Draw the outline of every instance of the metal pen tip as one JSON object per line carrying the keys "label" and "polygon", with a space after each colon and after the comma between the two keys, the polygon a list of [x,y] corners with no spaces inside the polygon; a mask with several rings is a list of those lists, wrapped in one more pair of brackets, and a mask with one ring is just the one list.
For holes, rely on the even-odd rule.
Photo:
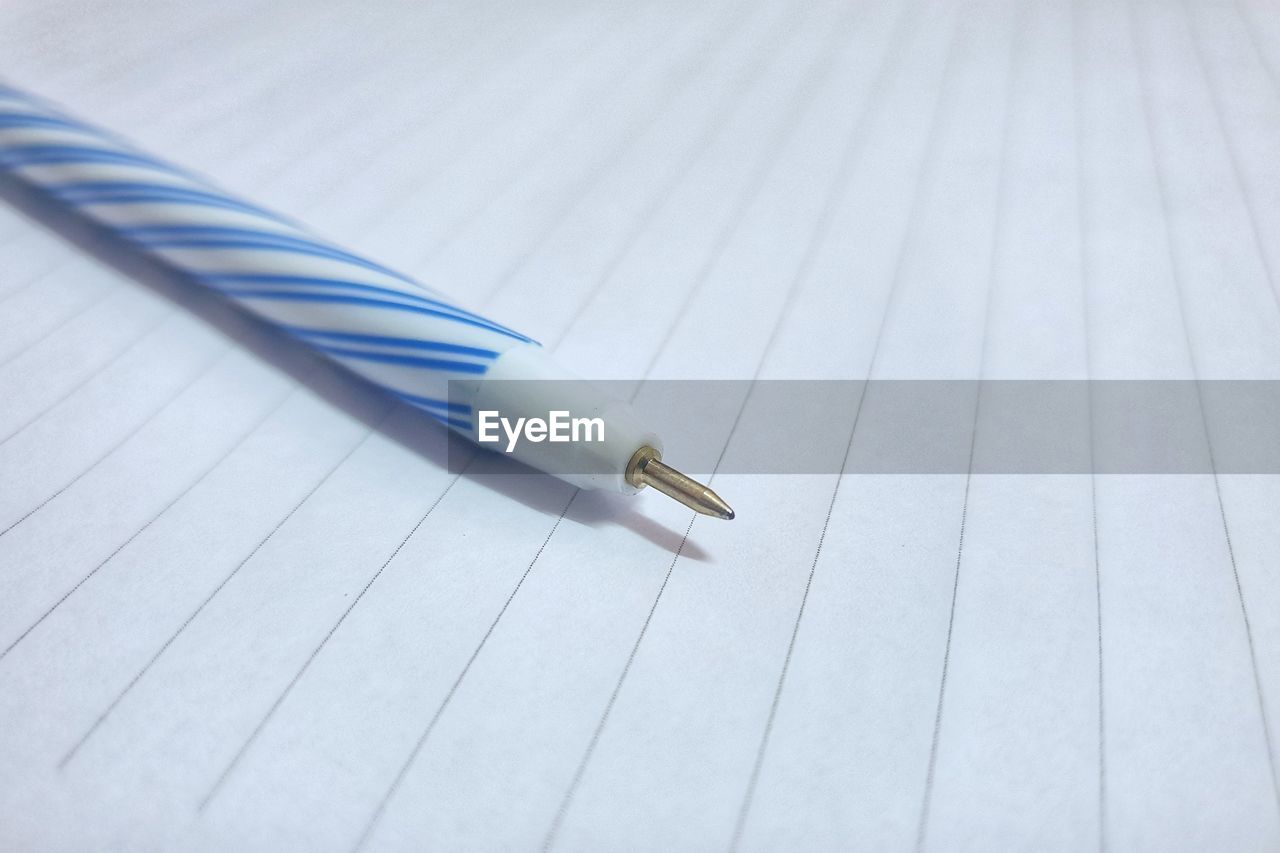
{"label": "metal pen tip", "polygon": [[627,466],[626,479],[631,485],[639,488],[650,486],[700,513],[726,520],[734,519],[735,514],[731,507],[711,489],[662,462],[659,452],[654,448],[646,446],[636,451]]}

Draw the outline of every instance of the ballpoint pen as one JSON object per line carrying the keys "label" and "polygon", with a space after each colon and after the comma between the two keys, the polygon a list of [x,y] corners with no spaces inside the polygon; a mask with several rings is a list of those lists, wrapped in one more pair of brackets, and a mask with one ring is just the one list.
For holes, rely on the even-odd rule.
{"label": "ballpoint pen", "polygon": [[560,367],[531,338],[465,309],[440,292],[314,236],[294,222],[225,193],[203,179],[150,156],[109,133],[88,126],[41,99],[0,84],[0,173],[58,209],[86,220],[185,278],[219,293],[239,307],[468,438],[580,487],[632,494],[649,485],[701,513],[727,520],[735,514],[714,491],[662,462],[662,441],[643,426],[630,406]]}

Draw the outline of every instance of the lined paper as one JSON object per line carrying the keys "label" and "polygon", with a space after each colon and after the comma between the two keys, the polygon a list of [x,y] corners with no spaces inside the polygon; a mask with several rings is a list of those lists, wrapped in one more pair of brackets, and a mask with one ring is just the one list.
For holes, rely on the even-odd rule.
{"label": "lined paper", "polygon": [[[444,432],[200,296],[135,281],[5,205],[0,225],[0,841],[9,849],[252,850],[1204,850],[1272,850],[1280,843],[1279,482],[1264,475],[779,475],[715,474],[713,484],[739,512],[732,525],[700,520],[662,496],[612,497],[517,473],[493,455],[451,472]],[[1280,24],[1269,2],[1049,0],[584,3],[135,3],[109,9],[58,0],[0,7],[0,76],[434,286],[536,338],[581,373],[597,379],[1280,379]],[[833,429],[854,448],[878,404],[873,389]],[[726,455],[735,454],[733,420],[706,419]],[[973,401],[972,447],[984,444],[982,400]]]}

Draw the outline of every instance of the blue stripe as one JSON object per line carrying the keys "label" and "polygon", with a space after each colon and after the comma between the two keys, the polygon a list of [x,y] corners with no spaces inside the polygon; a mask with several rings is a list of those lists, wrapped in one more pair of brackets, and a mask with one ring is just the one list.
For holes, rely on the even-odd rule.
{"label": "blue stripe", "polygon": [[159,203],[164,204],[181,204],[215,208],[262,216],[267,215],[238,204],[211,199],[186,198],[179,196],[133,194],[135,195],[102,196],[79,200],[71,199],[66,202],[76,207],[100,205],[118,205]]}
{"label": "blue stripe", "polygon": [[271,219],[289,227],[295,227],[276,214],[220,194],[173,186],[131,182],[116,182],[113,187],[109,182],[86,182],[82,184],[65,184],[47,188],[59,197],[78,206],[97,204],[168,203],[188,203],[230,209]]}
{"label": "blue stripe", "polygon": [[[160,226],[140,226],[118,229],[125,236],[156,234],[207,235],[240,236],[252,241],[252,245],[233,245],[215,240],[183,245],[183,241],[142,240],[145,245],[162,248],[249,248],[298,252],[348,262],[389,276],[412,286],[416,290],[424,290],[417,282],[395,271],[330,245],[303,238],[258,231],[252,229],[217,226],[164,225]],[[201,280],[243,281],[249,283],[305,284],[326,287],[340,286],[406,298],[443,309],[451,313],[470,318],[481,326],[527,342],[531,339],[513,330],[452,304],[429,298],[417,293],[410,294],[369,284],[330,278],[274,275],[227,274],[219,276],[204,276]]]}
{"label": "blue stripe", "polygon": [[10,146],[0,151],[0,166],[11,168],[27,165],[47,165],[85,163],[104,163],[145,167],[186,177],[185,173],[175,167],[152,160],[146,157],[108,149],[66,145]]}
{"label": "blue stripe", "polygon": [[417,294],[371,284],[340,279],[317,277],[278,275],[234,274],[200,275],[200,280],[227,293],[235,293],[235,289],[224,287],[222,283],[237,283],[267,285],[273,284],[307,286],[326,288],[344,288],[393,296],[440,308],[462,317],[467,317],[484,324],[488,328],[505,333],[518,334],[503,326],[452,304]]}
{"label": "blue stripe", "polygon": [[271,247],[294,248],[298,250],[322,252],[327,256],[361,265],[369,265],[380,272],[407,283],[408,279],[384,266],[327,243],[287,234],[282,234],[254,228],[195,227],[208,233],[204,235],[185,231],[190,225],[168,225],[170,233],[148,234],[147,229],[156,225],[144,225],[139,228],[120,228],[119,231],[131,240],[136,240],[151,246],[182,245],[187,242],[190,246],[217,245],[225,240],[252,242]]}
{"label": "blue stripe", "polygon": [[149,240],[144,238],[133,241],[152,248],[195,249],[235,249],[280,251],[338,261],[392,276],[403,281],[408,281],[403,277],[372,262],[323,247],[315,248],[263,240],[185,240],[181,239],[169,240]]}
{"label": "blue stripe", "polygon": [[457,428],[467,432],[471,432],[471,425],[470,421],[451,417],[443,417],[427,409],[420,409],[441,423],[451,427]]}
{"label": "blue stripe", "polygon": [[435,420],[447,426],[454,427],[467,432],[471,432],[471,421],[456,417],[443,415],[423,404],[418,403],[413,399],[413,395],[407,395],[388,389],[391,394],[402,399],[408,404],[418,409]]}
{"label": "blue stripe", "polygon": [[406,402],[419,407],[444,409],[449,411],[470,414],[472,410],[469,405],[420,396],[397,391],[391,391],[394,395]]}
{"label": "blue stripe", "polygon": [[422,306],[358,297],[333,294],[300,293],[295,292],[219,289],[220,291],[237,298],[288,301],[324,302],[338,304],[347,304],[398,310],[436,317],[487,330],[524,342],[533,342],[532,340],[516,333],[499,328],[495,328],[484,323]]}
{"label": "blue stripe", "polygon": [[[460,429],[466,432],[471,432],[471,423],[466,419],[443,415],[423,405],[417,403],[413,400],[405,398],[404,402],[412,406],[441,424]],[[397,397],[405,396],[388,388],[387,391]]]}
{"label": "blue stripe", "polygon": [[281,325],[280,328],[296,336],[309,339],[318,338],[355,343],[361,343],[373,345],[394,346],[431,351],[446,352],[459,355],[467,355],[490,359],[496,358],[500,353],[492,350],[447,343],[410,338],[316,330],[293,326]]}
{"label": "blue stripe", "polygon": [[336,252],[354,258],[358,256],[321,241],[298,235],[267,232],[252,228],[228,226],[180,225],[148,225],[124,227],[120,231],[131,236],[160,238],[166,237],[217,238],[238,238],[251,239],[268,238]]}
{"label": "blue stripe", "polygon": [[[197,191],[181,185],[158,183],[146,181],[95,180],[93,181],[76,181],[57,184],[49,184],[45,188],[50,191],[62,194],[79,195],[103,193],[157,191],[192,192],[208,192],[205,190]],[[219,196],[231,201],[228,196]]]}
{"label": "blue stripe", "polygon": [[[291,251],[347,262],[387,275],[425,292],[421,285],[400,273],[327,244],[293,236],[234,227],[177,225],[173,226],[140,226],[117,229],[120,233],[132,239],[137,234],[142,244],[155,248],[240,248]],[[530,342],[529,338],[499,324],[454,305],[417,294],[409,294],[364,283],[320,277],[284,276],[262,276],[250,274],[226,274],[219,276],[203,276],[205,280],[243,281],[253,283],[312,284],[324,287],[342,286],[394,295],[437,306],[470,318],[496,331]],[[177,240],[147,239],[147,234],[196,234],[202,233],[244,237],[246,242],[211,240]]]}
{"label": "blue stripe", "polygon": [[[218,238],[226,238],[234,242],[237,238],[246,241],[261,241],[283,248],[295,248],[299,250],[312,250],[371,269],[407,283],[413,283],[411,279],[395,271],[329,244],[296,236],[277,234],[250,229],[221,226],[203,226],[174,225],[170,226],[142,226],[120,229],[121,233],[131,237],[136,236],[151,245],[169,245],[170,241],[152,240],[151,237],[191,237],[191,241],[171,241],[174,245],[184,242],[206,242],[213,247],[222,247]],[[232,249],[238,246],[228,245]]]}
{"label": "blue stripe", "polygon": [[372,352],[312,343],[311,346],[323,352],[341,357],[394,365],[473,374],[485,374],[489,365],[479,363]]}
{"label": "blue stripe", "polygon": [[6,112],[0,114],[0,129],[7,128],[23,128],[28,127],[68,129],[93,135],[101,136],[98,132],[79,123],[64,119],[47,116],[31,114]]}

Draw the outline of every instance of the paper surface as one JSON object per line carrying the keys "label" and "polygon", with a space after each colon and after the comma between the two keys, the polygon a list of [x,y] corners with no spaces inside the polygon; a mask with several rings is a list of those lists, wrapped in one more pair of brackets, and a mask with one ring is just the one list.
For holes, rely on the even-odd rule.
{"label": "paper surface", "polygon": [[[719,476],[712,483],[738,510],[732,524],[700,519],[659,495],[613,498],[514,473],[489,456],[460,478],[447,470],[444,433],[248,327],[176,304],[5,207],[0,216],[0,847],[18,850],[1274,850],[1280,843],[1280,578],[1280,480],[1263,476]],[[0,75],[444,291],[541,341],[580,372],[594,378],[1280,379],[1280,20],[1270,2],[684,3],[134,3],[109,7],[56,0],[0,7]]]}

